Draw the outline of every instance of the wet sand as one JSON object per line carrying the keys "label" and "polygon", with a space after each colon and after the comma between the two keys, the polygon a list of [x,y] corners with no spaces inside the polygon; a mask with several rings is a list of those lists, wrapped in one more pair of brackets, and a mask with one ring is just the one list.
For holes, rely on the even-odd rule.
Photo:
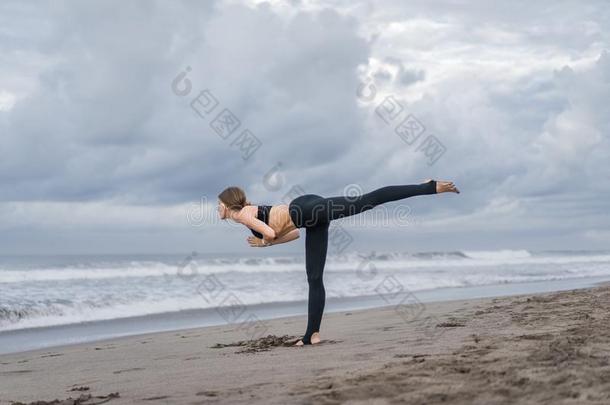
{"label": "wet sand", "polygon": [[300,347],[291,346],[305,327],[306,317],[298,316],[265,321],[272,335],[249,341],[242,325],[228,325],[151,334],[0,356],[0,404],[42,402],[38,404],[204,404],[227,403],[298,404],[610,404],[610,286],[542,294],[424,304],[414,301],[410,305],[325,314],[322,324],[322,344]]}

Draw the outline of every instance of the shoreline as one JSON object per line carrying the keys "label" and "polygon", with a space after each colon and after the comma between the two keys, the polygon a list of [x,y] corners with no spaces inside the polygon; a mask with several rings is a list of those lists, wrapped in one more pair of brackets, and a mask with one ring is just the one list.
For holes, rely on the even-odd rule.
{"label": "shoreline", "polygon": [[[214,307],[203,309],[194,309],[130,317],[19,329],[15,330],[0,331],[0,355],[38,350],[48,350],[86,343],[97,343],[124,337],[146,335],[167,332],[172,332],[215,326],[226,326],[230,324]],[[502,297],[532,293],[548,292],[591,287],[610,282],[605,276],[594,278],[566,279],[561,280],[446,288],[414,291],[412,299],[424,304],[449,301]],[[248,305],[245,313],[265,323],[270,320],[295,316],[306,316],[307,300],[300,301],[278,302]],[[325,314],[336,312],[379,308],[390,305],[387,299],[378,294],[358,297],[327,298]]]}
{"label": "shoreline", "polygon": [[[67,324],[36,327],[4,331],[0,331],[0,355],[58,348],[89,343],[96,343],[133,336],[138,336],[203,328],[215,326],[230,326],[229,322],[223,318],[216,308],[205,308],[121,318]],[[450,301],[503,297],[533,293],[549,292],[591,287],[610,283],[606,276],[594,278],[566,279],[561,280],[446,288],[415,291],[411,293],[415,300],[425,304]],[[265,303],[246,306],[248,314],[265,323],[272,320],[303,315],[306,323],[307,300],[298,301]],[[357,297],[327,298],[325,315],[336,312],[362,310],[380,308],[390,305],[381,295],[370,295]]]}
{"label": "shoreline", "polygon": [[394,306],[324,314],[322,325],[322,344],[300,347],[283,346],[298,337],[291,332],[303,329],[304,315],[269,319],[275,339],[260,339],[244,347],[244,333],[233,324],[147,334],[24,352],[0,355],[0,405],[9,404],[13,401],[49,401],[87,394],[100,397],[118,393],[119,397],[107,398],[109,404],[123,404],[146,401],[168,404],[209,403],[311,403],[332,404],[377,398],[377,403],[553,403],[607,403],[610,399],[610,318],[607,307],[610,302],[610,283],[594,287],[546,293],[426,303],[423,313],[414,304],[397,311]]}

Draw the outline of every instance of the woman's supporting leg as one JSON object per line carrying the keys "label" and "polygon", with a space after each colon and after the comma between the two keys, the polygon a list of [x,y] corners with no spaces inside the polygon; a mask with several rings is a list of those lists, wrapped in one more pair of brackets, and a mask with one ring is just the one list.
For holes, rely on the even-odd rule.
{"label": "woman's supporting leg", "polygon": [[328,243],[328,233],[329,223],[323,223],[306,229],[306,267],[307,279],[309,286],[308,311],[308,320],[307,329],[302,339],[304,344],[311,344],[311,337],[314,332],[319,332],[320,326],[325,304],[325,290],[323,282],[323,272],[325,265]]}
{"label": "woman's supporting leg", "polygon": [[436,181],[432,180],[426,183],[409,185],[397,185],[382,187],[368,193],[353,197],[341,196],[325,198],[323,203],[319,204],[317,215],[319,215],[322,222],[329,222],[336,219],[358,214],[373,208],[378,205],[388,202],[404,199],[410,197],[421,195],[436,194]]}

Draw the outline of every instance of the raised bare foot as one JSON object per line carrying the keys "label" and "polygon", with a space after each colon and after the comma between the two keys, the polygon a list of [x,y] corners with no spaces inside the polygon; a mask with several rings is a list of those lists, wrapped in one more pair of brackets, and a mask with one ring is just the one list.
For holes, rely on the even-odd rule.
{"label": "raised bare foot", "polygon": [[[320,342],[321,340],[319,332],[314,332],[310,338],[311,344],[316,344]],[[304,344],[302,340],[300,340],[295,343],[295,346],[303,346]]]}
{"label": "raised bare foot", "polygon": [[[454,182],[436,180],[436,193],[451,192],[460,193],[460,192],[457,188],[453,183]],[[425,183],[426,183],[433,180],[431,179],[426,179]]]}

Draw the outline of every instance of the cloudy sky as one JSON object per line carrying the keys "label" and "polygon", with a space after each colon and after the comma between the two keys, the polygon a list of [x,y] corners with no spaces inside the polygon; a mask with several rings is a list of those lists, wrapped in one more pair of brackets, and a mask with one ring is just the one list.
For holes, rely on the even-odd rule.
{"label": "cloudy sky", "polygon": [[[608,249],[610,242],[610,5],[605,1],[430,1],[292,1],[68,1],[38,2],[2,1],[0,8],[0,254],[208,252],[256,252],[246,241],[248,230],[215,218],[216,195],[227,185],[243,186],[253,203],[280,204],[299,191],[327,196],[369,191],[386,185],[418,183],[428,178],[454,181],[463,193],[416,197],[402,202],[412,221],[388,221],[382,226],[349,219],[336,221],[353,238],[349,250],[568,249]],[[302,252],[305,232],[297,242],[272,248],[277,252]]]}

